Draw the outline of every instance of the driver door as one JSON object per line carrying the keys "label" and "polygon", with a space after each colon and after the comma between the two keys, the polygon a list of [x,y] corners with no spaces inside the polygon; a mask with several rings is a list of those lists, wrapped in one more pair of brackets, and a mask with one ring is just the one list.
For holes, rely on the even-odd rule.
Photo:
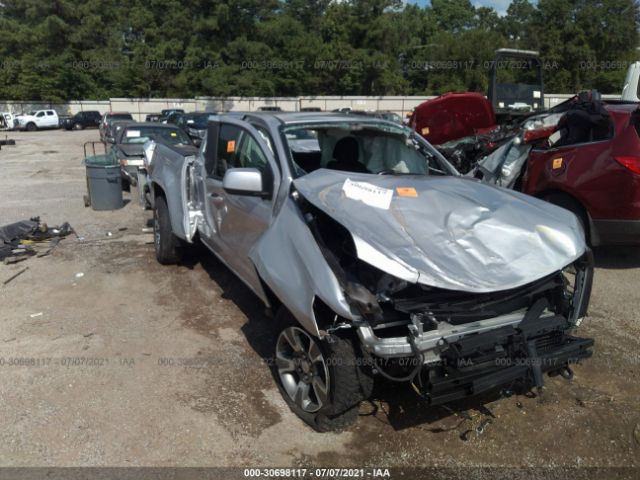
{"label": "driver door", "polygon": [[[203,236],[203,241],[238,275],[254,290],[261,291],[261,287],[254,267],[249,257],[250,250],[270,224],[273,210],[273,203],[279,180],[275,175],[278,171],[276,160],[258,132],[249,123],[233,119],[224,119],[209,123],[204,166],[204,178],[205,192],[204,207],[208,233]],[[223,187],[224,174],[231,168],[255,168],[263,174],[263,190],[272,193],[266,196],[244,195],[225,191]]]}

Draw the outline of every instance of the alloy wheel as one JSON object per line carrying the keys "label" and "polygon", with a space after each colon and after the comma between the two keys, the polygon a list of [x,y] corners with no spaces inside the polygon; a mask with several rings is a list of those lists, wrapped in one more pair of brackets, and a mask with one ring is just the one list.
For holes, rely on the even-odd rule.
{"label": "alloy wheel", "polygon": [[306,412],[315,412],[319,410],[329,402],[330,379],[326,361],[320,347],[315,339],[301,328],[294,326],[284,329],[279,335],[276,346],[276,354],[275,363],[282,386],[292,401]]}

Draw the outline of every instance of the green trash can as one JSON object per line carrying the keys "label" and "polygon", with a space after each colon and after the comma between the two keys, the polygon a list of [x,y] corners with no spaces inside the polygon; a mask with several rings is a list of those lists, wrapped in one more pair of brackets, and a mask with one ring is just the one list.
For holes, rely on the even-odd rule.
{"label": "green trash can", "polygon": [[84,161],[86,168],[87,187],[89,196],[89,202],[93,210],[113,210],[122,208],[124,204],[122,193],[122,183],[120,166],[115,156],[110,153],[103,155],[95,155],[86,157]]}

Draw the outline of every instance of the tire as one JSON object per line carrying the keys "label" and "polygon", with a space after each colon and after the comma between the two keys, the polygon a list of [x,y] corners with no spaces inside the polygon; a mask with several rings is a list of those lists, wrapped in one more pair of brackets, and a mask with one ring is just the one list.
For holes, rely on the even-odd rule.
{"label": "tire", "polygon": [[75,123],[72,128],[74,129],[72,130],[83,130],[84,128],[84,126],[83,125],[79,123]]}
{"label": "tire", "polygon": [[[286,308],[281,307],[275,318],[276,328],[274,334],[272,372],[282,395],[289,408],[316,431],[323,432],[344,430],[357,420],[359,403],[370,395],[374,378],[363,369],[358,347],[350,337],[331,335],[331,342],[325,339],[321,340],[310,334],[300,325]],[[291,346],[296,343],[295,337],[300,347],[298,352]],[[310,361],[311,357],[317,359],[320,354],[323,361]],[[308,402],[303,401],[306,387]]]}
{"label": "tire", "polygon": [[155,201],[153,213],[154,246],[156,258],[160,264],[167,265],[178,263],[181,257],[180,240],[173,234],[171,226],[168,207],[164,196],[158,196]]}
{"label": "tire", "polygon": [[587,243],[590,243],[589,221],[584,207],[575,199],[568,195],[555,193],[544,196],[543,198],[550,203],[570,211],[577,217],[583,229]]}
{"label": "tire", "polygon": [[36,131],[37,129],[36,123],[30,122],[26,125],[26,130],[30,132]]}

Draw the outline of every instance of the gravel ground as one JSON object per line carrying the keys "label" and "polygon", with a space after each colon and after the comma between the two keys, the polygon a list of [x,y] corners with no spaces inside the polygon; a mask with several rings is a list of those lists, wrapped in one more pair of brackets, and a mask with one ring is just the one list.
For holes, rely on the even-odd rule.
{"label": "gravel ground", "polygon": [[[200,250],[183,265],[165,268],[155,262],[151,234],[143,232],[151,215],[131,200],[119,211],[97,212],[83,206],[85,186],[81,144],[99,137],[95,130],[74,132],[56,131],[10,134],[18,143],[0,150],[0,225],[38,215],[51,226],[68,220],[79,235],[64,239],[52,255],[12,265],[0,265],[0,392],[0,466],[170,466],[279,467],[308,466],[451,467],[455,470],[476,466],[551,468],[555,471],[574,472],[576,467],[632,467],[640,476],[640,326],[638,322],[640,255],[636,249],[599,249],[595,251],[597,266],[590,315],[577,333],[595,338],[594,357],[576,367],[573,382],[557,377],[548,379],[544,395],[477,399],[460,406],[467,414],[453,414],[445,409],[429,409],[407,388],[382,383],[376,389],[373,401],[362,405],[358,425],[341,434],[318,434],[309,429],[290,412],[279,395],[266,365],[268,321],[258,300],[213,257]],[[25,267],[29,269],[5,286],[2,282]],[[14,365],[16,359],[27,359],[36,365]],[[485,423],[482,435],[475,429]]]}

